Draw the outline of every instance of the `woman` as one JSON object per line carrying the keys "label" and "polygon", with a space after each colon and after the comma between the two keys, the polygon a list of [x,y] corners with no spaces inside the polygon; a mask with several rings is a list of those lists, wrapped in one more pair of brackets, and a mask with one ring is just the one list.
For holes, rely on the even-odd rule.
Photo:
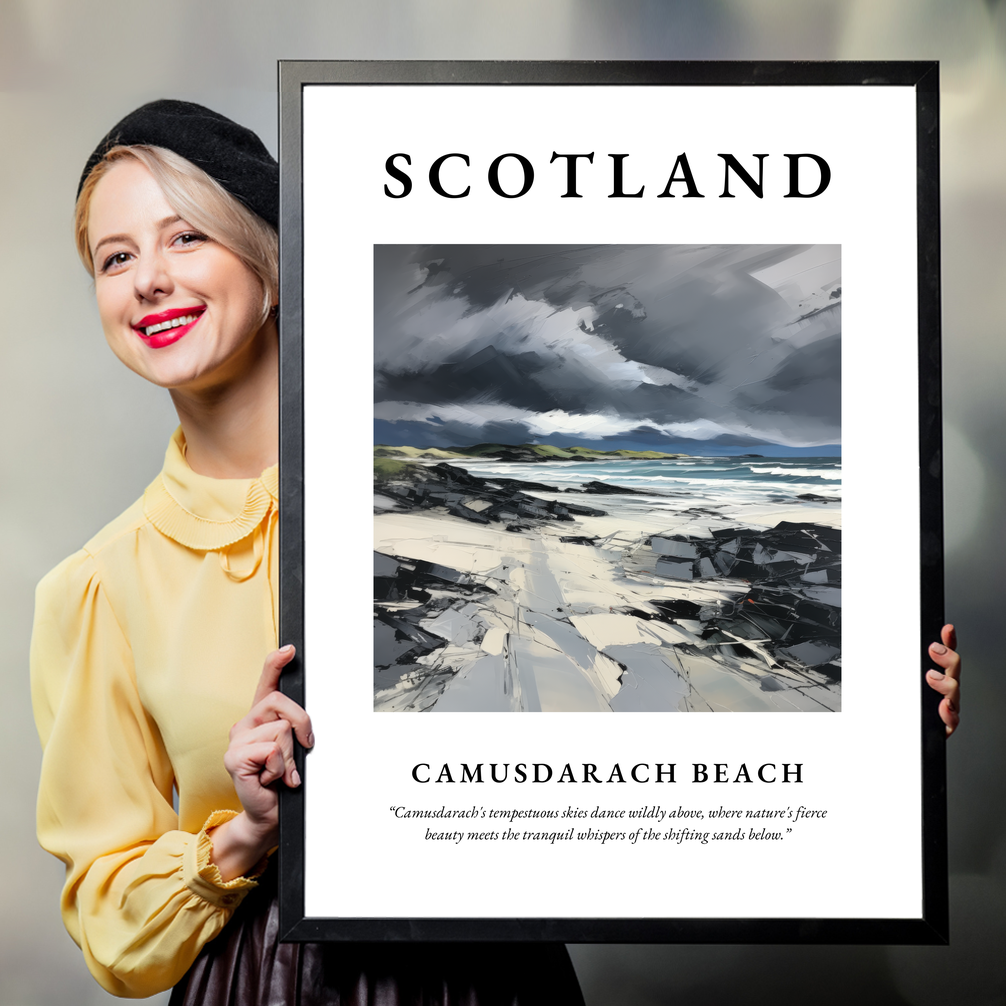
{"label": "woman", "polygon": [[[314,744],[309,716],[277,690],[278,677],[294,651],[276,647],[277,519],[277,166],[255,134],[198,105],[162,100],[132,112],[106,136],[86,166],[78,195],[76,233],[80,257],[93,276],[105,336],[116,355],[137,374],[169,390],[180,419],[161,473],[136,503],[46,577],[39,586],[32,650],[33,701],[44,752],[38,811],[39,841],[66,864],[62,915],[97,981],[118,996],[147,996],[176,985],[172,1003],[381,1003],[578,1004],[583,1000],[562,946],[279,945],[270,852],[277,842],[277,785],[300,785],[292,757],[294,736],[307,748]],[[950,733],[956,725],[958,660],[950,626],[930,652],[947,673],[929,680],[945,696],[940,711]]]}
{"label": "woman", "polygon": [[66,864],[63,918],[98,983],[118,996],[147,996],[175,985],[172,1003],[320,1003],[368,1002],[583,1004],[569,958],[562,946],[279,945],[270,852],[277,843],[277,785],[298,786],[292,738],[309,748],[314,743],[308,714],[276,689],[279,675],[294,654],[291,646],[276,650],[278,386],[277,269],[278,171],[256,135],[202,106],[162,100],[140,108],[113,127],[87,163],[77,195],[77,251],[93,277],[104,333],[115,354],[134,372],[169,391],[180,420],[161,471],[140,500],[43,579],[38,591],[32,649],[33,703],[44,752],[37,818],[41,844]]}

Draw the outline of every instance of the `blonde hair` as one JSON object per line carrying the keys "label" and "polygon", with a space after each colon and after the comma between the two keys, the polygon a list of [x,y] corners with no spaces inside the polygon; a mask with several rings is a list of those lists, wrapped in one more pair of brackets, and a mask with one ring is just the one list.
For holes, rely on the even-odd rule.
{"label": "blonde hair", "polygon": [[93,279],[95,271],[88,239],[90,201],[98,182],[117,161],[132,158],[143,164],[150,172],[162,190],[169,205],[182,219],[237,255],[259,279],[263,288],[263,324],[278,299],[278,236],[275,229],[243,204],[195,164],[166,148],[144,145],[112,147],[92,169],[82,187],[76,203],[74,223],[76,247],[82,262]]}

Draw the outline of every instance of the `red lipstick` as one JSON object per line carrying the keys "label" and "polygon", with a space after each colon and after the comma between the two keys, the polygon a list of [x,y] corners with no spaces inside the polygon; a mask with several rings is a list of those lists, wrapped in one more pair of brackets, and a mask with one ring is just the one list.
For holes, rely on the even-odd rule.
{"label": "red lipstick", "polygon": [[[192,329],[206,309],[204,305],[171,309],[146,316],[132,325],[134,332],[151,348],[161,348],[178,341]],[[178,323],[182,319],[190,319],[182,323]]]}

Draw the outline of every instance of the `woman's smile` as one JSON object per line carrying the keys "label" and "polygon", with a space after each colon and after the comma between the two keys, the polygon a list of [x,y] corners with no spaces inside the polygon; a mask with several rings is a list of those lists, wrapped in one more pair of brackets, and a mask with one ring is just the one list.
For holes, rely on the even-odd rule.
{"label": "woman's smile", "polygon": [[161,348],[176,342],[185,336],[191,330],[206,309],[204,305],[194,307],[170,309],[156,314],[147,315],[133,326],[134,331],[152,348]]}

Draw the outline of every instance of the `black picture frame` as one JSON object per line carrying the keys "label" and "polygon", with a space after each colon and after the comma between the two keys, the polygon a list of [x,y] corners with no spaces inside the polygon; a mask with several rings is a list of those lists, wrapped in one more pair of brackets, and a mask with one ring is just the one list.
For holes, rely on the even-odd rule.
{"label": "black picture frame", "polygon": [[[918,300],[919,501],[920,635],[917,646],[922,719],[918,729],[922,792],[918,838],[922,851],[922,906],[917,918],[441,918],[313,917],[305,914],[305,808],[312,797],[311,759],[298,749],[297,759],[304,785],[296,791],[282,790],[279,864],[281,932],[286,941],[516,941],[807,944],[936,944],[948,942],[948,906],[944,729],[936,711],[939,697],[924,684],[928,642],[939,638],[944,606],[943,585],[940,336],[939,75],[935,62],[529,62],[281,61],[279,68],[281,194],[280,226],[281,450],[281,564],[280,641],[296,643],[299,654],[283,675],[282,690],[311,711],[310,652],[305,646],[305,541],[303,297],[302,102],[305,87],[354,85],[481,86],[500,88],[523,85],[636,86],[671,88],[685,86],[914,88],[916,116]],[[341,869],[337,853],[331,869]]]}

